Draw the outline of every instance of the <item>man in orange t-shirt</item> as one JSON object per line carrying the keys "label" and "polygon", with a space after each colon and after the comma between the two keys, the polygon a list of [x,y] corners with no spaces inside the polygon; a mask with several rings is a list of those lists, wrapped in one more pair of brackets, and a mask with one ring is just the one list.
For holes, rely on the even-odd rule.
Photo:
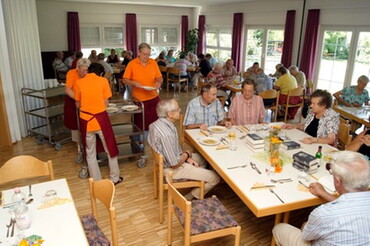
{"label": "man in orange t-shirt", "polygon": [[147,131],[150,124],[156,120],[157,120],[156,107],[159,101],[159,96],[158,89],[160,88],[163,81],[162,75],[159,68],[157,64],[153,59],[149,58],[151,53],[151,48],[149,44],[145,43],[141,43],[139,46],[139,52],[138,57],[132,60],[127,66],[124,73],[123,78],[123,83],[132,86],[132,96],[143,102],[144,106],[145,112],[144,111],[145,119],[144,126],[142,126],[142,119],[141,114],[136,114],[134,120],[135,124],[145,131]]}
{"label": "man in orange t-shirt", "polygon": [[88,73],[83,79],[77,81],[74,93],[77,104],[80,108],[80,129],[83,143],[85,147],[88,166],[90,176],[96,180],[101,180],[101,175],[96,156],[97,142],[96,135],[98,135],[101,142],[108,157],[110,172],[110,179],[116,184],[122,182],[123,178],[119,176],[120,172],[117,159],[118,151],[112,127],[111,126],[109,118],[106,112],[106,107],[108,104],[108,99],[112,96],[108,81],[103,77],[99,77],[104,74],[104,67],[100,64],[94,63],[89,66]]}

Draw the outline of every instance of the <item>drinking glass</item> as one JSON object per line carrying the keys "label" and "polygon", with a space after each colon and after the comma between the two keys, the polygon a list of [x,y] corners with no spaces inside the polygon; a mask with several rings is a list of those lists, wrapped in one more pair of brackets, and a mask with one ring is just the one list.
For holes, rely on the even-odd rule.
{"label": "drinking glass", "polygon": [[234,131],[230,131],[228,135],[229,139],[229,148],[231,151],[235,151],[237,150],[236,141],[235,143],[236,139],[236,135]]}

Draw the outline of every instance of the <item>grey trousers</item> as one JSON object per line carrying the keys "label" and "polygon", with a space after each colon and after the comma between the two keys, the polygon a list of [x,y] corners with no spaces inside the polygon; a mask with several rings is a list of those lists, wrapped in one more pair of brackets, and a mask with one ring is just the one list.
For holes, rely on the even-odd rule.
{"label": "grey trousers", "polygon": [[100,169],[97,161],[96,150],[96,135],[98,135],[102,142],[105,152],[107,153],[110,171],[110,177],[109,177],[111,181],[116,182],[119,180],[120,171],[119,169],[117,156],[113,158],[110,157],[106,144],[103,134],[101,130],[97,131],[89,132],[86,133],[86,159],[88,164],[88,168],[90,176],[91,177],[95,180],[99,180],[102,179]]}

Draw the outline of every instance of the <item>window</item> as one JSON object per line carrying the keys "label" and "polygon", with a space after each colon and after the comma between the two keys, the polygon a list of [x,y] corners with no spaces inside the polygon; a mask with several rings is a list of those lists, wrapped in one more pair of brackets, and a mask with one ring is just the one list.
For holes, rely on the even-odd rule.
{"label": "window", "polygon": [[[324,27],[320,35],[320,39],[321,41],[319,49],[320,54],[319,55],[320,59],[316,65],[316,72],[314,77],[317,82],[316,88],[325,89],[332,93],[339,91],[348,86],[357,84],[358,76],[365,75],[369,77],[370,73],[370,28],[367,30],[356,28],[350,28],[352,29],[336,27],[336,28]],[[366,89],[370,89],[370,85],[368,85]]]}
{"label": "window", "polygon": [[258,62],[266,74],[274,73],[276,64],[280,63],[281,59],[284,39],[284,30],[279,28],[259,27],[261,28],[248,28],[247,32],[246,43],[245,68],[245,70],[252,66],[254,62]]}
{"label": "window", "polygon": [[161,51],[167,51],[171,49],[176,53],[179,49],[180,44],[179,35],[179,26],[162,26],[154,25],[152,26],[144,26],[140,27],[140,38],[141,42],[144,42],[150,44],[152,49],[151,54],[151,58],[156,58]]}
{"label": "window", "polygon": [[124,48],[124,33],[123,26],[114,26],[99,25],[95,26],[80,26],[81,41],[82,51],[84,53],[84,57],[89,57],[91,50],[95,50],[99,53],[103,52],[106,56],[110,55],[110,51],[112,48],[116,50],[117,55],[119,56],[121,52]]}
{"label": "window", "polygon": [[210,26],[206,28],[206,53],[209,53],[214,57],[220,61],[224,62],[231,57],[232,35],[232,31],[231,27],[214,27]]}

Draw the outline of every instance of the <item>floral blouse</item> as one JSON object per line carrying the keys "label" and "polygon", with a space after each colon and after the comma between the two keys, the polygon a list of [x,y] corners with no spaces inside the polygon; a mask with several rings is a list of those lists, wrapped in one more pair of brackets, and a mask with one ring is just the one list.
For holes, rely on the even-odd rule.
{"label": "floral blouse", "polygon": [[[333,134],[337,135],[339,128],[340,121],[339,118],[339,114],[334,111],[333,109],[329,108],[319,120],[317,135],[318,138],[325,138],[331,133],[335,133]],[[305,130],[314,118],[316,116],[310,111],[309,110],[305,123],[304,130]]]}
{"label": "floral blouse", "polygon": [[342,97],[345,101],[351,104],[356,103],[360,104],[361,105],[368,102],[369,100],[369,95],[367,90],[365,88],[362,93],[363,94],[358,95],[356,91],[356,86],[351,86],[343,89],[342,92],[343,92]]}

